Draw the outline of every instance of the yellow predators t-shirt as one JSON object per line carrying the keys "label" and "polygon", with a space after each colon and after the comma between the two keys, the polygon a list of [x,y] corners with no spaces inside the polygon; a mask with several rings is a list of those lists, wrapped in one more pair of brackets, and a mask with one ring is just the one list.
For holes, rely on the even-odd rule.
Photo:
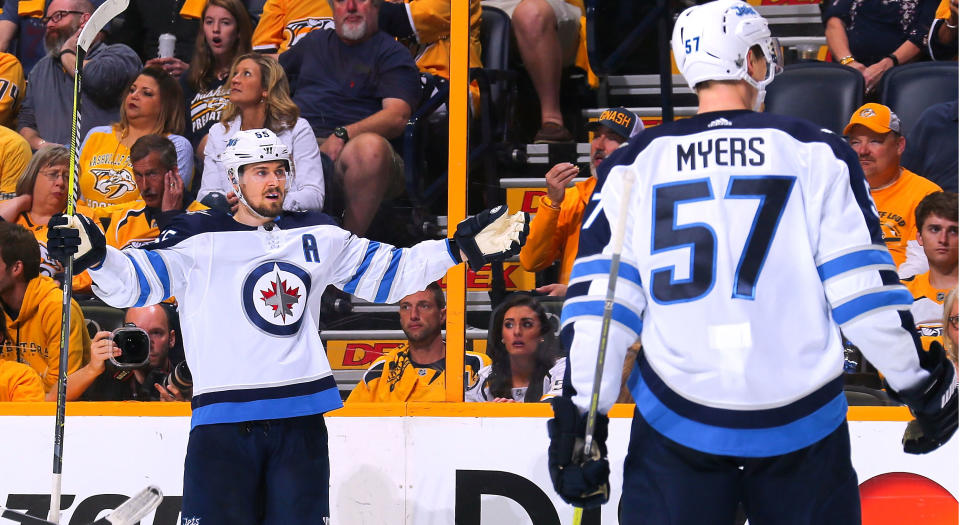
{"label": "yellow predators t-shirt", "polygon": [[871,195],[877,208],[884,241],[894,260],[895,265],[899,267],[906,259],[907,243],[917,239],[917,229],[915,221],[914,212],[917,205],[924,197],[931,193],[942,191],[938,185],[904,168],[900,177],[895,183],[885,188],[877,190],[871,190]]}

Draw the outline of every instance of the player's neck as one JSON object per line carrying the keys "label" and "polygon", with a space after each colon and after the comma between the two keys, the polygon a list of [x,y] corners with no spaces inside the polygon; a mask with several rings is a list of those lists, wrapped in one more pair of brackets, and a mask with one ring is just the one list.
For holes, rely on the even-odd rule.
{"label": "player's neck", "polygon": [[428,342],[419,343],[415,342],[410,342],[409,352],[411,360],[420,364],[430,364],[445,358],[445,342],[439,332],[435,337]]}
{"label": "player's neck", "polygon": [[752,109],[753,102],[757,93],[755,89],[745,82],[734,82],[714,81],[708,86],[698,90],[698,113]]}
{"label": "player's neck", "polygon": [[255,215],[249,209],[245,204],[241,203],[234,215],[234,219],[242,224],[249,226],[258,227],[272,221],[273,219]]}

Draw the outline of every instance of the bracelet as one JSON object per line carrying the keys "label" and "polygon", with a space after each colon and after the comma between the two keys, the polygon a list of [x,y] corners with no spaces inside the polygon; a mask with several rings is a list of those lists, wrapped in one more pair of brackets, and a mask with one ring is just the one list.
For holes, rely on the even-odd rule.
{"label": "bracelet", "polygon": [[58,58],[63,58],[61,57],[65,54],[73,54],[75,57],[77,52],[71,49],[61,50],[58,56]]}
{"label": "bracelet", "polygon": [[891,59],[892,62],[894,67],[898,66],[900,62],[899,61],[895,55],[896,54],[890,53],[892,54],[887,55],[886,59],[887,58]]}
{"label": "bracelet", "polygon": [[848,55],[840,59],[840,64],[845,65],[855,61],[855,59],[852,55]]}
{"label": "bracelet", "polygon": [[554,203],[546,194],[541,197],[541,204],[551,209],[558,211],[562,208],[560,205]]}
{"label": "bracelet", "polygon": [[956,24],[952,25],[949,23],[949,19],[944,19],[944,23],[948,28],[956,30],[959,27]]}

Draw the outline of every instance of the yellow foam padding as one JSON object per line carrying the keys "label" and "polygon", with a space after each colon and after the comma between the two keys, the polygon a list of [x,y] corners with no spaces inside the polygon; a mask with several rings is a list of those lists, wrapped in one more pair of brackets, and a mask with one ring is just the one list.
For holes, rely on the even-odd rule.
{"label": "yellow foam padding", "polygon": [[[326,414],[330,417],[515,417],[546,418],[553,417],[549,403],[362,403],[353,404]],[[190,417],[191,411],[189,402],[146,402],[128,401],[124,402],[68,402],[66,408],[66,416],[173,417]],[[909,421],[913,419],[906,407],[853,406],[849,408],[847,419],[851,421]],[[6,402],[0,404],[0,416],[55,416],[56,404],[51,402],[18,403]],[[616,404],[608,415],[613,418],[632,418],[634,408],[633,404]]]}

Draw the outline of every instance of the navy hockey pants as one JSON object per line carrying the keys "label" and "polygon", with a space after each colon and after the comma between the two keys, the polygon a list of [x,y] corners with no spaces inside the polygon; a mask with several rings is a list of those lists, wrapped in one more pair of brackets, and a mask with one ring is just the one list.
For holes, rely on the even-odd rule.
{"label": "navy hockey pants", "polygon": [[329,515],[329,466],[327,432],[322,414],[293,418],[196,426],[190,433],[185,462],[181,524],[196,523],[200,525],[309,524],[322,524]]}
{"label": "navy hockey pants", "polygon": [[763,458],[743,458],[706,454],[677,444],[657,432],[635,411],[627,456],[625,460],[621,525],[730,525],[734,523],[738,503],[742,503],[750,525],[860,525],[860,507],[857,477],[851,462],[848,428],[846,421],[829,435],[808,447],[785,455]]}

